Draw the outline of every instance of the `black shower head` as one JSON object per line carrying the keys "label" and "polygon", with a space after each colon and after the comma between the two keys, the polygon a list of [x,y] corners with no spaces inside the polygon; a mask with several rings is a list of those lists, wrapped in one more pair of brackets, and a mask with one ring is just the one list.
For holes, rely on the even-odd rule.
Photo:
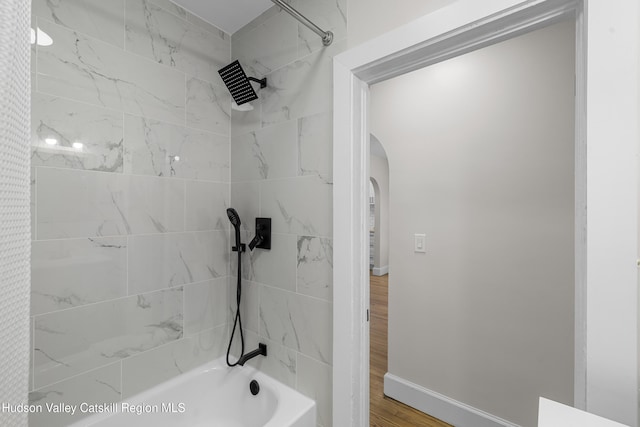
{"label": "black shower head", "polygon": [[238,228],[241,224],[240,218],[236,210],[232,208],[228,208],[226,211],[229,219],[232,225],[236,228]]}
{"label": "black shower head", "polygon": [[252,77],[247,77],[238,60],[224,67],[218,71],[223,81],[227,87],[237,105],[241,105],[259,98],[251,85],[250,80],[260,83],[260,87],[262,88],[266,87],[266,78],[260,79]]}

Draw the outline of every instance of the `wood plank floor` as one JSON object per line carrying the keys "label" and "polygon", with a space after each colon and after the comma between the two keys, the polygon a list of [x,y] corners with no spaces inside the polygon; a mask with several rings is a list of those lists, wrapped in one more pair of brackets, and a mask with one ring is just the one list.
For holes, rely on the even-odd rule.
{"label": "wood plank floor", "polygon": [[370,308],[371,312],[370,325],[370,426],[381,427],[400,427],[404,426],[421,427],[452,427],[452,426],[383,395],[383,377],[387,370],[387,335],[388,313],[388,275],[382,276],[376,276],[370,275]]}

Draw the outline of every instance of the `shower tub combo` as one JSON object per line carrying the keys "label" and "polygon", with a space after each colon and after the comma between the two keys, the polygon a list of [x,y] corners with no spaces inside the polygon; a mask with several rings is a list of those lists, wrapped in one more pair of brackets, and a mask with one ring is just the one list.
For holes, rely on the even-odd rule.
{"label": "shower tub combo", "polygon": [[[206,426],[235,427],[316,427],[316,402],[249,366],[230,368],[226,366],[224,359],[218,359],[175,378],[113,406],[117,411],[92,415],[77,422],[72,427],[88,426],[103,427],[117,426],[192,427]],[[253,394],[259,388],[258,393]]]}
{"label": "shower tub combo", "polygon": [[[240,243],[240,217],[235,209],[227,208],[227,214],[235,232],[235,245],[231,250],[238,253],[237,307],[226,356],[159,385],[122,402],[109,405],[107,411],[85,418],[71,426],[120,427],[146,426],[163,427],[198,427],[202,426],[237,427],[316,427],[317,417],[316,402],[251,367],[244,366],[245,362],[257,356],[267,357],[267,346],[261,342],[258,349],[245,354],[240,310],[242,281],[241,258],[247,247],[252,251],[256,248],[271,250],[271,218],[256,218],[256,237],[247,245]],[[260,83],[260,88],[267,87],[267,80],[247,76],[237,60],[217,71],[233,97],[234,109],[258,98],[250,82]],[[325,46],[332,44],[333,36],[332,31],[324,31],[282,0],[271,0],[277,5],[320,36]],[[230,361],[230,352],[237,326],[242,350],[234,363]]]}

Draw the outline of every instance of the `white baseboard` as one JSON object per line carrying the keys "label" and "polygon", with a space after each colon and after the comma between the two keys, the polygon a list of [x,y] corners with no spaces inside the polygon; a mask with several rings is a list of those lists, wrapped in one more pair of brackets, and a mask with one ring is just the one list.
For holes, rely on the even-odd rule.
{"label": "white baseboard", "polygon": [[382,267],[374,267],[372,270],[372,274],[375,276],[382,276],[388,274],[389,267],[388,266],[384,266]]}
{"label": "white baseboard", "polygon": [[517,427],[519,426],[475,408],[403,379],[387,372],[384,377],[384,394],[392,398],[457,427]]}

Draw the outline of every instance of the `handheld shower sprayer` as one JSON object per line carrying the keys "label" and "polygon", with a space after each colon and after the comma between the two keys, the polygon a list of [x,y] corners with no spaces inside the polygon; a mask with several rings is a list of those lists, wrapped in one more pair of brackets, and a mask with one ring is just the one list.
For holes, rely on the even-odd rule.
{"label": "handheld shower sprayer", "polygon": [[232,251],[245,251],[245,245],[241,243],[240,230],[241,221],[239,216],[236,210],[232,208],[228,208],[226,211],[229,219],[231,223],[235,230],[235,236],[236,246],[232,247]]}
{"label": "handheld shower sprayer", "polygon": [[239,216],[237,212],[234,208],[228,208],[226,211],[229,219],[231,223],[235,228],[237,230],[239,230],[239,226],[241,225],[241,221]]}

